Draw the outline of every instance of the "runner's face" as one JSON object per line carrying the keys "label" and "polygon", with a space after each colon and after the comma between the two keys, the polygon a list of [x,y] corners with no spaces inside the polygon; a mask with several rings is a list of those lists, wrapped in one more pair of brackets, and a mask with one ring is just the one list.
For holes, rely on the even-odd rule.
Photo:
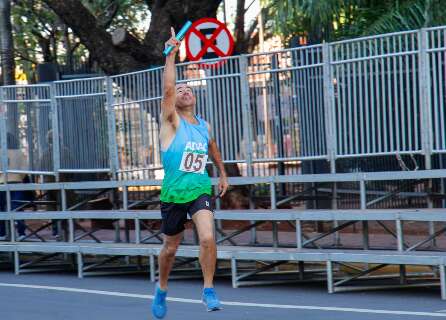
{"label": "runner's face", "polygon": [[182,108],[194,106],[196,101],[191,88],[188,86],[184,84],[180,84],[176,86],[176,105],[177,107]]}

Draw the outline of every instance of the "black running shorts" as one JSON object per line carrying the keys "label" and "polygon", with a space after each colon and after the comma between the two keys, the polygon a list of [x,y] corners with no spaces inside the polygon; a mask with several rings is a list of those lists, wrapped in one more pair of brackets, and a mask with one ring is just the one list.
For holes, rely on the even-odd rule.
{"label": "black running shorts", "polygon": [[187,220],[187,215],[188,213],[191,219],[193,215],[200,210],[208,210],[213,212],[214,206],[211,196],[204,194],[193,201],[185,203],[171,203],[161,202],[161,208],[162,222],[161,231],[168,236],[172,236],[180,233],[185,230],[184,226]]}

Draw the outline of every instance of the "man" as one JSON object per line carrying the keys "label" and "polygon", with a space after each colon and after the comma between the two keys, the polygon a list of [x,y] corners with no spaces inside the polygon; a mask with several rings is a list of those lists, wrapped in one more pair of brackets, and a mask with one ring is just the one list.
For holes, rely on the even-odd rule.
{"label": "man", "polygon": [[195,224],[200,242],[200,254],[199,258],[204,278],[204,284],[202,299],[206,306],[208,311],[220,310],[220,303],[213,287],[213,280],[216,262],[216,245],[214,237],[214,223],[211,196],[211,183],[205,167],[209,155],[220,171],[219,192],[222,197],[225,193],[228,187],[227,179],[220,153],[217,147],[215,140],[211,138],[211,128],[209,124],[195,114],[195,106],[196,100],[190,87],[184,84],[175,85],[175,57],[179,48],[179,42],[175,37],[175,31],[171,28],[172,37],[165,44],[175,47],[167,57],[164,72],[164,84],[161,115],[160,138],[163,162],[165,173],[161,194],[162,231],[164,235],[164,244],[159,256],[159,278],[152,307],[152,314],[158,318],[163,318],[167,312],[166,301],[168,277],[175,259],[175,254],[183,236],[185,222],[188,214]]}

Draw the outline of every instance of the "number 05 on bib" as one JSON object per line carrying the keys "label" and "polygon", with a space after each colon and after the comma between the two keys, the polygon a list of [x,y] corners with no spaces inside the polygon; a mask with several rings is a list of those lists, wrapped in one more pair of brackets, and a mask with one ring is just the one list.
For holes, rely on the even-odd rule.
{"label": "number 05 on bib", "polygon": [[200,153],[189,152],[185,151],[187,152],[183,152],[181,163],[179,170],[186,172],[201,174],[204,174],[208,157],[208,155]]}

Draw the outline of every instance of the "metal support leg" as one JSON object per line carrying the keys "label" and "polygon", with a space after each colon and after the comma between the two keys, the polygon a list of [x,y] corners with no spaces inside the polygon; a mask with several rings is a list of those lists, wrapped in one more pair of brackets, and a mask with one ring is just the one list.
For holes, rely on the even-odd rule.
{"label": "metal support leg", "polygon": [[299,261],[298,263],[299,277],[300,280],[304,280],[304,274],[305,268],[304,268],[305,266],[303,261]]}
{"label": "metal support leg", "polygon": [[[215,201],[215,209],[217,210],[221,210],[221,201],[220,197],[217,197]],[[217,228],[222,229],[222,221],[220,220],[215,220],[215,224]],[[214,188],[214,194],[219,194],[218,185],[215,185]],[[213,165],[213,172],[215,173],[215,177],[216,175],[217,170],[215,165]],[[218,235],[216,235],[217,237],[218,239]]]}
{"label": "metal support leg", "polygon": [[142,269],[142,258],[141,256],[137,256],[136,259],[136,267],[138,271],[141,271]]}
{"label": "metal support leg", "polygon": [[139,220],[140,219],[136,218],[134,219],[135,229],[135,240],[136,244],[142,243],[141,242],[141,232]]}
{"label": "metal support leg", "polygon": [[277,248],[279,244],[278,229],[278,225],[276,221],[272,222],[273,241],[273,247],[276,248]]}
{"label": "metal support leg", "polygon": [[368,221],[364,221],[362,222],[363,230],[363,245],[365,250],[368,250],[369,248],[369,234]]}
{"label": "metal support leg", "polygon": [[125,241],[126,243],[130,243],[130,230],[128,222],[128,220],[124,220],[125,236]]}
{"label": "metal support leg", "polygon": [[[337,202],[337,183],[334,183],[333,185],[332,200],[332,208],[333,210],[337,210],[338,209]],[[335,232],[334,235],[334,242],[335,246],[340,246],[341,244],[340,234],[339,232]],[[336,220],[334,221],[333,222],[333,227],[335,228],[339,226],[339,222]]]}
{"label": "metal support leg", "polygon": [[[360,208],[364,210],[365,209],[367,208],[366,191],[366,185],[364,180],[360,180]],[[369,250],[369,238],[368,221],[364,221],[362,222],[363,232],[363,245],[365,250]]]}
{"label": "metal support leg", "polygon": [[231,261],[231,268],[232,282],[232,286],[233,288],[237,288],[238,287],[237,274],[237,263],[235,258],[232,258]]}
{"label": "metal support leg", "polygon": [[400,274],[400,284],[402,285],[407,284],[406,270],[406,266],[405,265],[401,265],[399,266],[400,272],[399,270]]}
{"label": "metal support leg", "polygon": [[16,240],[15,223],[14,216],[13,218],[14,213],[12,211],[11,193],[10,190],[7,190],[6,193],[6,208],[8,212],[12,213],[11,219],[9,221],[10,240],[11,242],[15,242]]}
{"label": "metal support leg", "polygon": [[[271,205],[271,209],[275,209],[277,208],[277,204],[276,191],[275,184],[272,182],[270,185],[270,191],[271,201],[270,199]],[[279,243],[278,234],[278,225],[276,221],[272,221],[273,244],[273,247],[278,247]]]}
{"label": "metal support leg", "polygon": [[[429,235],[431,236],[435,234],[435,222],[431,221],[428,222],[429,226]],[[436,245],[436,238],[434,238],[436,237],[432,238],[431,243],[432,247],[436,247],[437,243]]]}
{"label": "metal support leg", "polygon": [[153,254],[149,256],[149,260],[150,276],[150,280],[151,282],[155,282],[156,280],[156,275],[155,262],[155,258]]}
{"label": "metal support leg", "polygon": [[57,230],[59,230],[60,234],[60,238],[57,239],[61,239],[58,241],[65,241],[65,242],[67,241],[67,237],[65,236],[65,232],[64,232],[65,230],[63,228],[62,220],[57,220],[56,222]]}
{"label": "metal support leg", "polygon": [[[432,179],[429,179],[428,182],[428,196],[427,200],[428,204],[428,208],[430,209],[434,208],[434,204],[432,198],[431,199],[431,194],[433,190],[433,183]],[[428,222],[429,228],[429,235],[431,236],[435,234],[435,223],[434,221],[430,221]],[[431,243],[432,247],[436,247],[437,245],[436,241],[436,237],[433,237]]]}
{"label": "metal support leg", "polygon": [[301,220],[296,220],[296,239],[297,247],[300,251],[302,248],[302,229]]}
{"label": "metal support leg", "polygon": [[83,262],[82,255],[79,251],[77,254],[77,258],[78,274],[78,278],[81,279],[83,278]]}
{"label": "metal support leg", "polygon": [[[251,241],[250,239],[251,245],[255,245],[257,242],[257,236],[256,229],[255,227],[251,229]],[[254,209],[255,207],[254,203],[252,199],[252,187],[250,184],[249,189],[249,209]],[[251,219],[250,224],[254,224],[256,222],[252,220]]]}
{"label": "metal support leg", "polygon": [[69,242],[72,243],[74,242],[75,229],[74,225],[74,221],[71,217],[69,220],[68,218],[69,232]]}
{"label": "metal support leg", "polygon": [[398,219],[395,223],[396,223],[397,239],[398,252],[399,251],[401,252],[404,251],[404,244],[403,227],[403,223],[402,221]]}
{"label": "metal support leg", "polygon": [[14,253],[14,267],[15,275],[19,275],[20,273],[20,264],[19,253],[20,252],[16,251]]}
{"label": "metal support leg", "polygon": [[441,298],[442,300],[446,300],[446,284],[445,271],[445,267],[444,265],[440,265],[439,268],[440,272],[440,276],[441,292]]}
{"label": "metal support leg", "polygon": [[327,285],[328,293],[334,293],[333,276],[333,268],[331,260],[326,262],[327,281]]}
{"label": "metal support leg", "polygon": [[117,220],[114,222],[115,238],[115,242],[117,243],[121,242],[120,233],[120,221],[122,220]]}

